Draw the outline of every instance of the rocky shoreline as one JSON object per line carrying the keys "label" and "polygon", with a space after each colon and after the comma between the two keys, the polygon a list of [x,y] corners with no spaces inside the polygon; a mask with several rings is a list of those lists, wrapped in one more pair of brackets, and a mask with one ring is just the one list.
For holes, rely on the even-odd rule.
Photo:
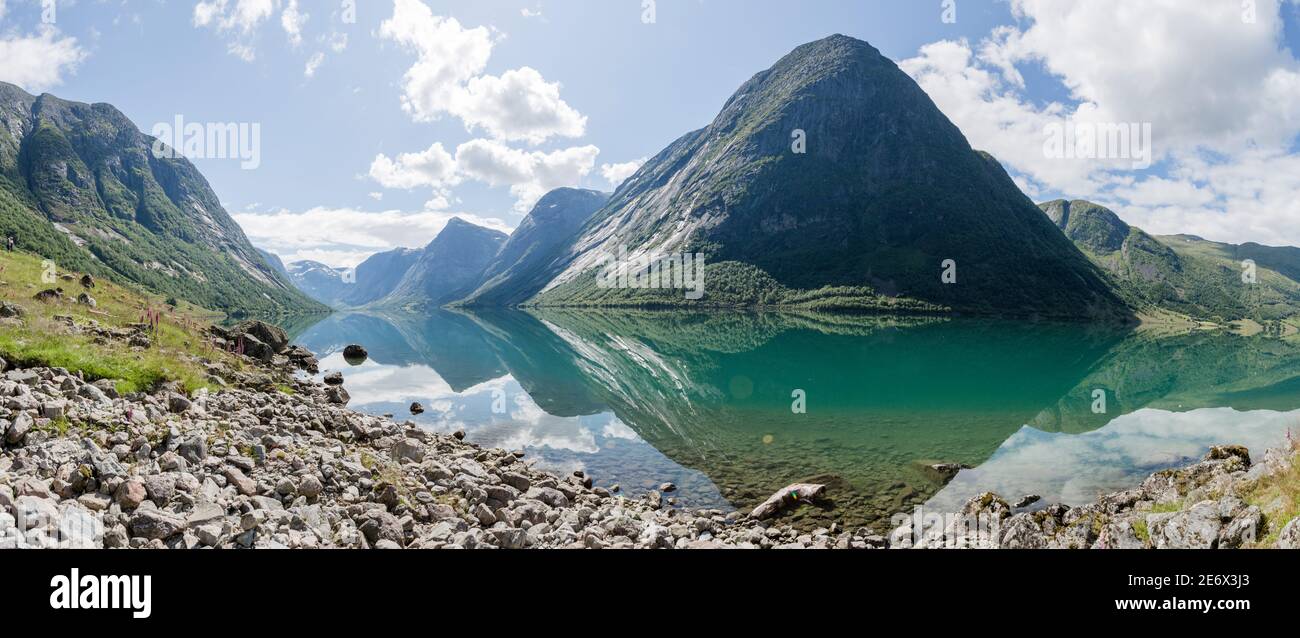
{"label": "rocky shoreline", "polygon": [[[1014,506],[995,493],[984,493],[971,498],[955,516],[927,519],[922,514],[902,525],[890,538],[891,547],[1013,549],[1236,549],[1248,547],[1300,549],[1300,517],[1286,515],[1289,505],[1281,495],[1264,508],[1245,501],[1262,482],[1292,472],[1297,450],[1269,449],[1254,463],[1247,448],[1229,445],[1213,447],[1202,460],[1189,466],[1155,472],[1136,488],[1104,495],[1091,504],[1075,507],[1058,504],[1039,507],[1023,501]],[[1266,545],[1260,543],[1275,532],[1276,540]]]}
{"label": "rocky shoreline", "polygon": [[[237,350],[246,367],[209,364],[210,381],[224,390],[187,395],[174,386],[119,397],[112,381],[90,381],[58,368],[12,368],[0,375],[0,548],[599,548],[806,548],[961,547],[1041,548],[1240,547],[1280,522],[1242,500],[1238,493],[1263,477],[1291,470],[1292,455],[1271,450],[1255,465],[1244,448],[1216,447],[1202,463],[1154,474],[1138,488],[1104,497],[1091,506],[1014,508],[995,494],[980,495],[940,524],[917,517],[886,538],[866,529],[821,528],[808,533],[768,520],[787,508],[821,498],[826,486],[800,484],[781,490],[752,513],[674,509],[659,491],[635,499],[612,493],[581,475],[562,477],[533,468],[521,452],[481,448],[456,435],[433,434],[413,424],[351,411],[339,378],[323,383],[295,377],[292,371],[316,367],[312,354],[290,345],[278,329],[257,323],[212,333],[220,348]],[[1293,519],[1279,535],[1279,548],[1300,545],[1300,524]],[[1187,505],[1168,512],[1171,503]]]}
{"label": "rocky shoreline", "polygon": [[236,349],[249,367],[239,371],[218,363],[209,364],[210,380],[225,390],[187,395],[174,386],[119,397],[112,381],[89,382],[65,369],[14,367],[0,376],[0,548],[585,548],[842,547],[868,547],[883,541],[862,531],[846,534],[827,529],[810,534],[715,510],[689,512],[667,507],[660,492],[632,500],[595,486],[587,476],[560,477],[532,468],[520,452],[484,449],[455,435],[434,435],[412,424],[350,411],[342,385],[295,378],[292,371],[316,367],[312,354],[288,346],[282,332],[262,325],[212,333],[222,349]]}

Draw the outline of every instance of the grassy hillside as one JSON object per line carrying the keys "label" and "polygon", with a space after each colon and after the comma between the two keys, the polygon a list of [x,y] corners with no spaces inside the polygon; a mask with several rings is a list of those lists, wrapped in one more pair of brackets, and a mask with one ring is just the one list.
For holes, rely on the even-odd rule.
{"label": "grassy hillside", "polygon": [[[1091,202],[1057,200],[1039,205],[1045,213],[1092,262],[1102,269],[1119,295],[1145,316],[1218,325],[1253,325],[1252,330],[1284,335],[1290,333],[1300,313],[1300,282],[1292,277],[1300,273],[1300,249],[1271,248],[1254,245],[1240,246],[1210,242],[1194,236],[1153,236],[1122,221],[1114,212]],[[1257,265],[1257,281],[1251,285],[1243,282],[1243,260],[1254,259]]]}
{"label": "grassy hillside", "polygon": [[0,218],[0,236],[16,236],[20,247],[52,259],[65,268],[89,272],[121,282],[130,282],[233,315],[253,314],[266,315],[326,310],[293,287],[251,244],[194,165],[186,158],[159,156],[152,151],[153,138],[141,133],[128,117],[109,105],[71,102],[49,95],[33,96],[0,81]]}
{"label": "grassy hillside", "polygon": [[[42,257],[22,252],[0,252],[0,302],[20,308],[21,316],[0,319],[0,356],[10,365],[59,367],[83,374],[88,380],[116,379],[118,392],[144,390],[165,382],[177,381],[188,391],[212,386],[203,363],[218,362],[233,370],[242,370],[244,365],[237,357],[211,348],[203,337],[203,330],[221,316],[182,301],[173,306],[163,297],[98,279],[92,289],[81,286],[79,272],[60,272],[53,284],[43,281],[45,270]],[[148,347],[132,346],[127,339],[105,338],[102,333],[109,331],[125,334],[138,333],[148,339]],[[65,299],[55,301],[39,301],[33,298],[38,292],[61,287]],[[94,308],[76,301],[81,293],[89,294],[97,302]],[[149,313],[157,313],[157,327],[146,327]]]}

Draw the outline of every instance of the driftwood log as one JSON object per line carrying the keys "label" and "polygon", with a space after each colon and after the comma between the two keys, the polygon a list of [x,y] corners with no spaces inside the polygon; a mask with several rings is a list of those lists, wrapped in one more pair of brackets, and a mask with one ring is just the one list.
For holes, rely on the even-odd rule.
{"label": "driftwood log", "polygon": [[818,484],[796,483],[783,488],[775,493],[751,512],[751,517],[758,520],[766,519],[776,515],[785,509],[801,503],[812,503],[821,498],[827,486]]}

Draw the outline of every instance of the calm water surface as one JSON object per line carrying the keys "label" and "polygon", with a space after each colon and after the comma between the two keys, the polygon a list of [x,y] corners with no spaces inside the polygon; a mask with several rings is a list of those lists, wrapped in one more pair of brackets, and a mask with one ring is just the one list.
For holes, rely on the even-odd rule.
{"label": "calm water surface", "polygon": [[[830,484],[833,500],[821,510],[803,509],[795,522],[807,526],[838,522],[882,528],[892,514],[920,504],[948,512],[976,493],[990,489],[1010,498],[1035,493],[1052,502],[1085,503],[1103,492],[1131,487],[1151,472],[1199,457],[1213,444],[1233,442],[1259,450],[1282,442],[1289,427],[1300,433],[1300,343],[1206,332],[1176,335],[1064,325],[985,321],[826,317],[822,315],[560,311],[476,313],[442,310],[429,315],[336,314],[304,331],[296,341],[320,354],[323,372],[342,370],[356,410],[408,418],[408,404],[419,400],[428,410],[413,420],[436,432],[464,429],[472,442],[524,451],[534,463],[561,472],[583,469],[601,486],[619,485],[632,496],[669,481],[679,485],[678,506],[749,509],[791,481],[810,479]],[[969,466],[946,484],[926,468],[941,461]],[[353,367],[340,354],[350,342],[366,345],[371,359]]]}

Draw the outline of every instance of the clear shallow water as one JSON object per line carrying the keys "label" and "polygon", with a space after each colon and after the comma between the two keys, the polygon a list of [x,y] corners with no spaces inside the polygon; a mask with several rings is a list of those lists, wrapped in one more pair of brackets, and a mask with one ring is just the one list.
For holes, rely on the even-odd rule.
{"label": "clear shallow water", "polygon": [[[321,355],[323,371],[343,370],[354,409],[406,418],[411,401],[423,403],[427,412],[411,419],[437,432],[465,430],[470,440],[490,446],[525,450],[534,463],[562,472],[582,469],[603,486],[617,484],[633,496],[667,481],[677,483],[680,506],[748,509],[792,481],[812,479],[831,485],[832,502],[821,511],[804,508],[799,524],[883,525],[892,514],[921,504],[947,512],[975,493],[991,488],[1010,498],[1030,493],[1069,503],[1087,502],[1102,492],[1130,487],[1152,471],[1198,458],[1212,444],[1231,442],[1258,448],[1279,444],[1290,426],[1300,432],[1300,344],[1209,333],[1161,336],[1088,327],[972,320],[931,320],[730,313],[696,314],[591,311],[491,312],[438,311],[429,316],[337,314],[307,329],[295,340]],[[970,465],[947,485],[925,468],[939,461]],[[340,354],[348,343],[363,343],[371,353],[366,363],[350,367]],[[1105,412],[1093,413],[1095,390],[1106,394]],[[806,413],[792,410],[797,390],[805,397]]]}

